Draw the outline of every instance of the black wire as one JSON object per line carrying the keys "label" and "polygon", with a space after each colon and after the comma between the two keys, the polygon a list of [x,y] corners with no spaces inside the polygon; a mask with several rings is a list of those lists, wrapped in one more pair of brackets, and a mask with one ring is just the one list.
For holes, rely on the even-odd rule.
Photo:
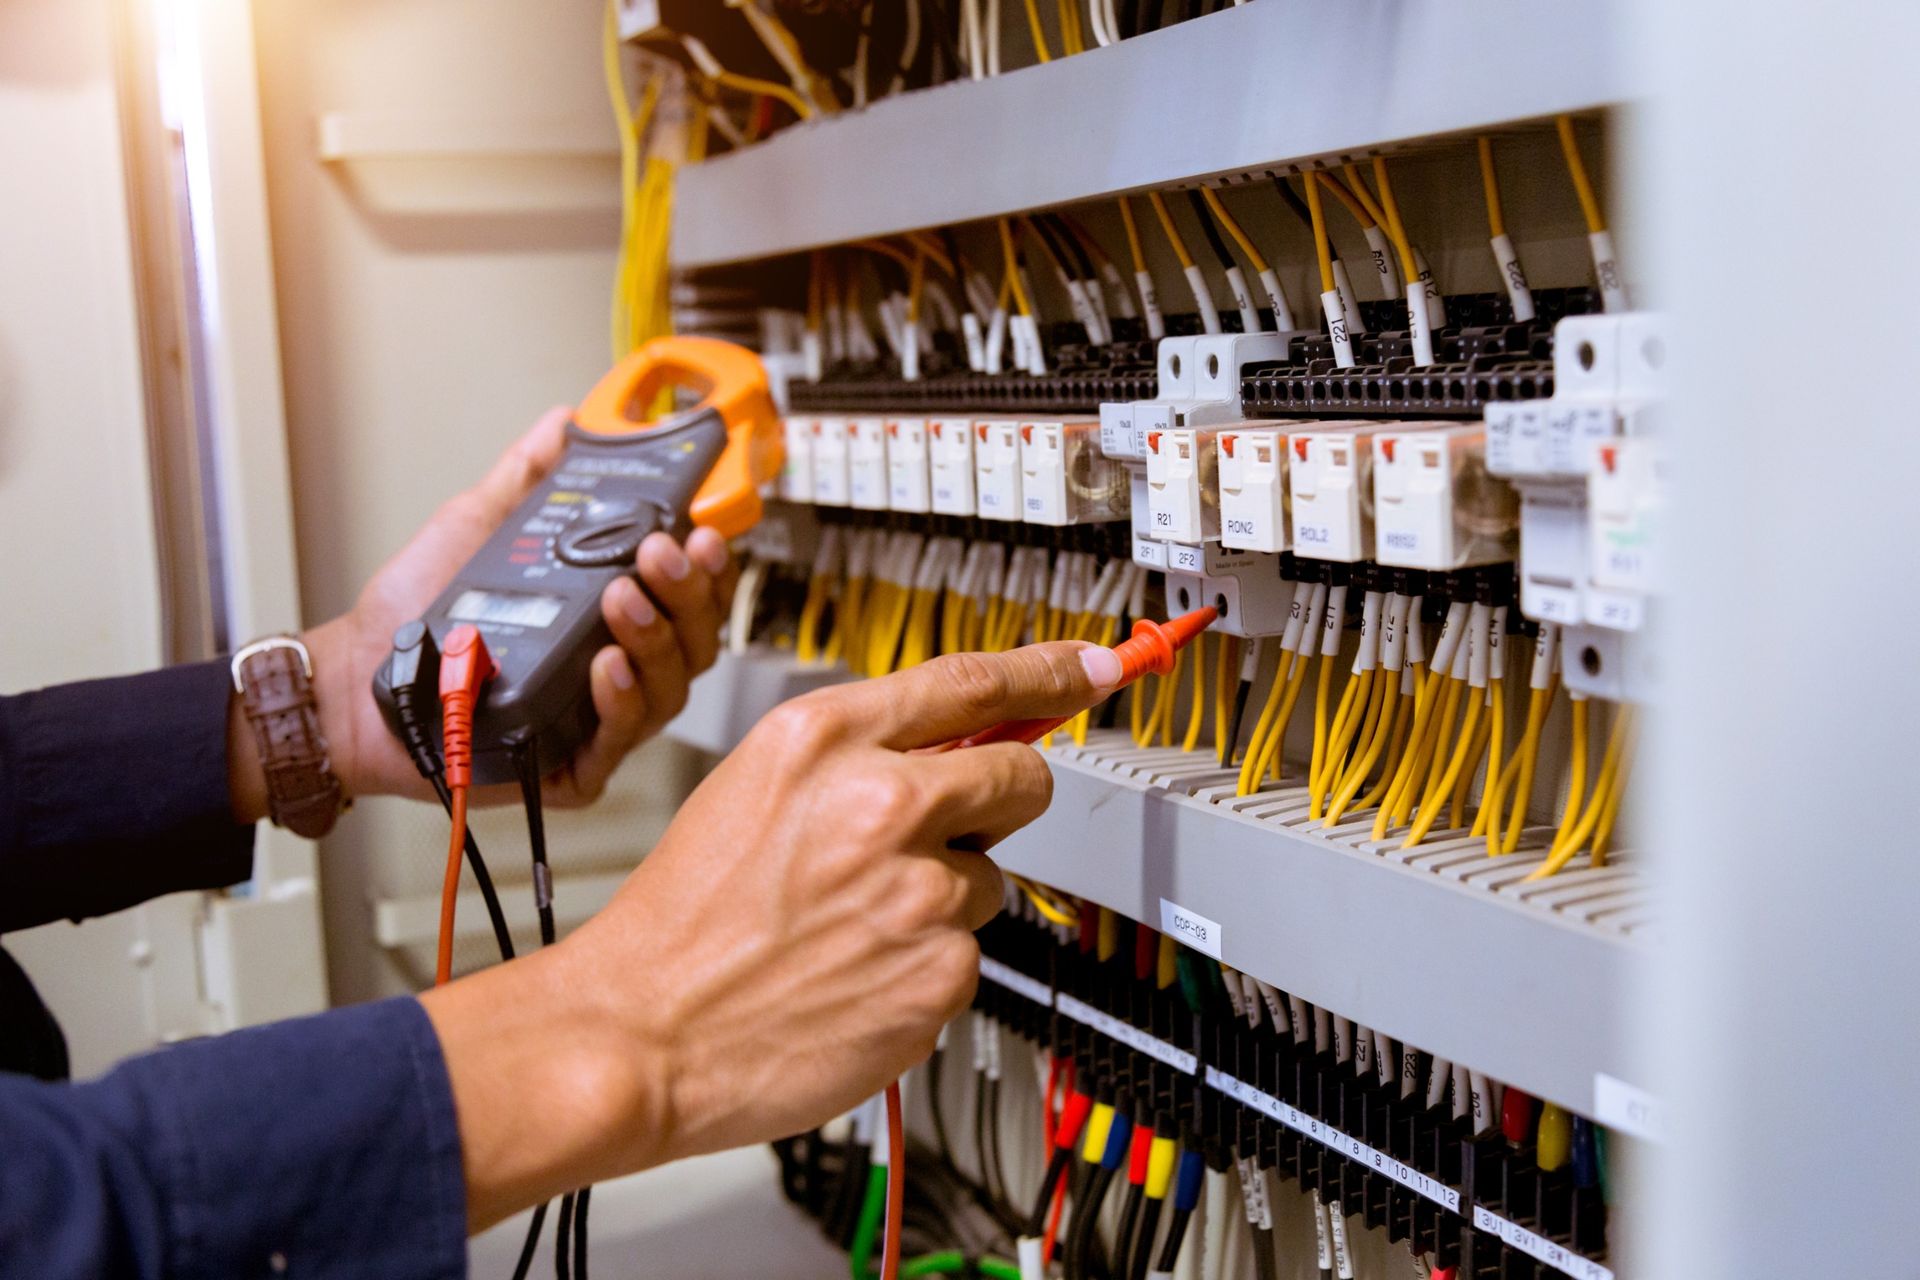
{"label": "black wire", "polygon": [[541,786],[533,740],[523,736],[513,742],[510,749],[521,789],[527,821],[534,879],[534,890],[541,945],[551,945],[555,940],[555,927],[552,909],[552,884],[545,839]]}
{"label": "black wire", "polygon": [[1162,1272],[1171,1272],[1177,1263],[1184,1237],[1191,1215],[1191,1210],[1176,1206],[1173,1216],[1170,1221],[1168,1234],[1155,1269]]}
{"label": "black wire", "polygon": [[1129,1268],[1132,1251],[1132,1242],[1144,1199],[1144,1185],[1128,1181],[1121,1213],[1116,1229],[1115,1242],[1117,1250],[1115,1276],[1124,1276]]}
{"label": "black wire", "polygon": [[1046,1217],[1056,1185],[1068,1173],[1071,1153],[1068,1147],[1055,1146],[1045,1173],[1035,1206],[1024,1231],[1025,1235],[1036,1236],[1043,1232]]}
{"label": "black wire", "polygon": [[[1302,199],[1292,188],[1285,178],[1275,174],[1272,179],[1277,192],[1302,224],[1310,230],[1312,225],[1311,212]],[[1305,180],[1312,181],[1310,176]]]}
{"label": "black wire", "polygon": [[1257,1280],[1277,1280],[1278,1272],[1274,1251],[1273,1232],[1270,1227],[1262,1227],[1249,1221]]}
{"label": "black wire", "polygon": [[[552,910],[551,873],[547,857],[542,795],[535,740],[524,734],[510,742],[510,752],[520,786],[526,817],[534,880],[534,892],[542,947],[555,942],[555,924]],[[556,1222],[555,1257],[556,1280],[570,1280],[569,1258],[577,1260],[583,1280],[587,1242],[585,1203],[587,1189],[581,1190],[577,1229],[575,1225],[576,1194],[564,1195]],[[529,1229],[529,1248],[537,1237],[541,1216],[537,1214]]]}
{"label": "black wire", "polygon": [[988,1140],[989,1113],[991,1109],[989,1081],[984,1071],[976,1072],[974,1127],[975,1152],[982,1188],[985,1192],[987,1205],[997,1208],[1002,1198],[994,1183]]}
{"label": "black wire", "polygon": [[[512,939],[496,889],[470,826],[465,834],[465,854],[467,862],[482,897],[502,960],[512,960],[515,955]],[[428,778],[445,810],[451,818],[452,800],[436,755],[436,769]]]}
{"label": "black wire", "polygon": [[574,1195],[570,1191],[562,1197],[556,1224],[555,1270],[556,1280],[570,1280],[570,1247],[572,1218],[574,1210]]}
{"label": "black wire", "polygon": [[533,1259],[535,1255],[549,1205],[544,1202],[535,1207],[521,1252],[513,1274],[513,1280],[526,1280]]}
{"label": "black wire", "polygon": [[1070,1240],[1065,1256],[1065,1273],[1068,1280],[1085,1280],[1087,1259],[1097,1227],[1101,1208],[1116,1171],[1103,1165],[1096,1168],[1090,1179],[1083,1203],[1075,1206]]}
{"label": "black wire", "polygon": [[1029,223],[1045,244],[1051,256],[1068,278],[1076,280],[1080,278],[1075,271],[1075,260],[1060,247],[1054,230],[1043,216],[1029,219]]}
{"label": "black wire", "polygon": [[574,1280],[588,1280],[588,1213],[592,1188],[590,1184],[580,1189],[575,1198],[573,1261]]}
{"label": "black wire", "polygon": [[1050,214],[1041,219],[1051,223],[1056,234],[1069,252],[1081,278],[1090,282],[1097,277],[1090,255],[1061,215]]}
{"label": "black wire", "polygon": [[928,1065],[928,1097],[932,1123],[939,1152],[943,1164],[951,1168],[954,1162],[942,1101],[942,1068],[947,1052],[942,1048],[935,1051]]}
{"label": "black wire", "polygon": [[1002,1157],[1000,1111],[1000,1081],[990,1079],[988,1085],[989,1106],[987,1116],[987,1130],[991,1163],[1000,1193],[995,1199],[996,1211],[1011,1203],[1011,1196]]}
{"label": "black wire", "polygon": [[1116,1277],[1122,1280],[1145,1280],[1150,1264],[1160,1211],[1163,1203],[1163,1199],[1149,1198],[1144,1202],[1138,1226],[1136,1239],[1124,1273],[1116,1271]]}
{"label": "black wire", "polygon": [[1141,29],[1141,7],[1140,0],[1123,0],[1119,14],[1120,35],[1122,39],[1139,34]]}
{"label": "black wire", "polygon": [[1231,256],[1218,227],[1203,197],[1197,189],[1188,189],[1187,194],[1192,208],[1213,254],[1223,269],[1232,269],[1236,264]]}

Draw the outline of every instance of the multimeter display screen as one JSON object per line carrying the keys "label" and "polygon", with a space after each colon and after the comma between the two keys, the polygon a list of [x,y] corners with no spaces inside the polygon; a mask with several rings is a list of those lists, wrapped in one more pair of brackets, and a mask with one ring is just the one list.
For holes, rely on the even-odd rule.
{"label": "multimeter display screen", "polygon": [[457,621],[535,628],[546,628],[562,613],[564,600],[554,596],[469,589],[461,593],[448,608],[448,616]]}

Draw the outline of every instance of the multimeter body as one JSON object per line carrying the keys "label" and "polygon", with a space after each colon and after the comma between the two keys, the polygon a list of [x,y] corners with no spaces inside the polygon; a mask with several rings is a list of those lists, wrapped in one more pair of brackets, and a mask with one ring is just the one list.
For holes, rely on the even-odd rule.
{"label": "multimeter body", "polygon": [[[598,726],[588,683],[592,658],[613,639],[601,615],[601,595],[617,576],[634,576],[637,547],[648,534],[661,530],[682,541],[697,523],[734,538],[760,518],[759,488],[775,476],[781,463],[779,426],[760,361],[743,348],[708,338],[672,337],[650,341],[615,367],[583,400],[567,427],[564,453],[555,468],[475,554],[420,619],[441,651],[451,630],[468,623],[478,628],[498,669],[474,707],[471,776],[475,786],[514,782],[520,777],[515,754],[530,747],[542,776],[568,763]],[[704,395],[698,406],[655,422],[634,421],[632,413],[672,387],[697,387]],[[408,741],[384,663],[375,675],[373,693],[391,730]],[[439,700],[431,694],[411,699],[413,713],[442,749]]]}

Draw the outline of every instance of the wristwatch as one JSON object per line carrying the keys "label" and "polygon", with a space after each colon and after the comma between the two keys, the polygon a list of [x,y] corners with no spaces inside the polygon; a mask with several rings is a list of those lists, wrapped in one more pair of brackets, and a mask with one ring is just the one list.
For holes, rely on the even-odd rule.
{"label": "wristwatch", "polygon": [[305,838],[316,839],[327,834],[350,802],[332,769],[327,742],[321,731],[313,687],[311,654],[297,637],[279,635],[251,642],[234,654],[230,664],[233,683],[257,743],[267,789],[271,821]]}

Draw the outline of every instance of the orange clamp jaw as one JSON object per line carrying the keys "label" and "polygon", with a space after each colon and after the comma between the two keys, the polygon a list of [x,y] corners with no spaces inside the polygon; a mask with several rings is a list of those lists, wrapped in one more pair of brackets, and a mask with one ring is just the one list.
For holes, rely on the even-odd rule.
{"label": "orange clamp jaw", "polygon": [[713,339],[675,336],[651,340],[617,363],[583,399],[572,418],[582,430],[606,436],[648,430],[656,421],[647,417],[664,391],[685,387],[702,396],[696,410],[716,410],[727,428],[727,445],[695,497],[688,513],[693,524],[713,528],[727,538],[741,536],[757,522],[763,509],[759,490],[776,477],[783,461],[782,437],[764,369],[756,355],[741,346]]}

